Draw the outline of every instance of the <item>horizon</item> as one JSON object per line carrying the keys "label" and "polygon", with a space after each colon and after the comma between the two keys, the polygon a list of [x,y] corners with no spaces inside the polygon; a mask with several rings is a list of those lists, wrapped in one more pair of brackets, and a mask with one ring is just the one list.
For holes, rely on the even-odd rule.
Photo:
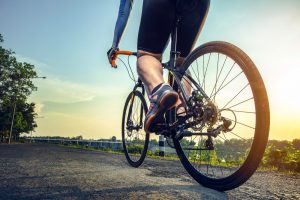
{"label": "horizon", "polygon": [[[64,139],[76,140],[75,138],[79,136],[70,137],[56,136],[32,136],[32,138],[46,138],[53,139],[57,138]],[[83,136],[82,140],[92,141],[105,140],[111,140],[112,138],[114,136],[116,137],[116,142],[117,141],[122,141],[122,140],[121,136],[119,139],[118,137],[114,135],[112,135],[112,137],[108,138],[102,138],[96,139],[84,138]],[[290,140],[286,139],[281,140],[275,139],[270,139],[267,141],[271,142],[269,141],[274,141],[285,142],[283,141],[291,142],[295,140],[300,140],[300,138],[294,138]],[[151,142],[151,140],[156,140],[158,143],[159,139],[155,137],[156,138],[150,138],[149,142]],[[243,139],[233,138],[232,139],[242,140]],[[26,139],[27,138],[31,138],[31,137],[27,135]],[[223,141],[219,139],[217,139],[220,141]]]}
{"label": "horizon", "polygon": [[[111,46],[115,23],[118,13],[119,1],[103,2],[95,0],[84,3],[78,0],[74,1],[40,1],[36,0],[20,1],[0,0],[0,19],[0,31],[4,39],[3,47],[14,51],[18,61],[27,62],[35,66],[39,76],[47,76],[46,80],[33,80],[39,90],[31,95],[29,100],[36,103],[36,111],[41,118],[36,119],[38,127],[32,136],[48,136],[75,137],[81,135],[85,138],[98,139],[102,138],[121,137],[121,117],[126,97],[133,85],[129,78],[125,69],[121,66],[116,70],[111,68],[106,57],[106,52]],[[294,139],[300,138],[300,111],[298,87],[300,83],[300,29],[299,23],[300,15],[300,1],[294,0],[288,0],[288,3],[277,0],[269,0],[263,1],[255,0],[250,2],[234,0],[229,2],[212,1],[206,22],[195,47],[208,41],[221,40],[235,44],[247,53],[255,63],[262,76],[268,92],[271,115],[271,123],[269,139],[284,140],[290,141]],[[135,1],[129,22],[120,44],[120,49],[135,51],[142,4],[141,1]],[[163,59],[167,61],[168,48]]]}

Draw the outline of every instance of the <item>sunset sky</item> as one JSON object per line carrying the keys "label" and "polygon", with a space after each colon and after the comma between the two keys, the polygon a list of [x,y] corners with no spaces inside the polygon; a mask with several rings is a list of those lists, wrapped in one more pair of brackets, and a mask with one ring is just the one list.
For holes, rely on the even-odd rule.
{"label": "sunset sky", "polygon": [[[108,138],[114,135],[120,140],[121,116],[126,97],[133,84],[124,68],[112,69],[107,61],[106,54],[112,42],[114,27],[119,5],[119,0],[91,0],[87,1],[75,0],[0,0],[0,32],[4,37],[3,46],[16,52],[16,57],[21,61],[25,61],[35,65],[39,76],[47,76],[46,80],[38,79],[34,80],[39,89],[30,97],[30,101],[36,102],[38,115],[43,118],[37,118],[38,126],[33,136],[76,136],[81,135],[85,138],[90,139]],[[271,122],[270,139],[287,139],[300,138],[300,94],[299,90],[300,80],[300,0],[254,0],[250,1],[242,0],[211,0],[211,5],[207,20],[196,46],[206,42],[216,40],[228,41],[238,46],[246,52],[256,64],[265,82],[269,97],[271,114]],[[136,51],[137,35],[141,13],[142,1],[136,0],[133,9],[129,24],[120,45],[121,49]]]}

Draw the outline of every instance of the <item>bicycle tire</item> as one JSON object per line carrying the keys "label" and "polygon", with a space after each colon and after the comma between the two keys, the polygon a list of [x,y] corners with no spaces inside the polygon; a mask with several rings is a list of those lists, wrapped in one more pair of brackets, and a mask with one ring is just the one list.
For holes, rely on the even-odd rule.
{"label": "bicycle tire", "polygon": [[[139,131],[144,131],[144,117],[147,112],[147,106],[146,102],[142,93],[137,90],[135,90],[129,94],[126,100],[123,112],[122,119],[122,140],[123,148],[125,155],[126,158],[129,164],[133,167],[139,167],[143,162],[146,156],[147,151],[149,142],[149,135],[148,133],[144,133],[141,138],[139,138],[141,134],[140,135]],[[133,133],[134,130],[128,130],[126,122],[127,122],[128,118],[128,117],[132,118],[132,111],[133,107],[140,105],[140,113],[137,118],[138,122],[134,122],[140,125],[141,126],[138,131],[137,133]],[[128,142],[126,139],[128,135],[135,137],[133,140]],[[135,105],[135,100],[136,102],[138,98],[140,100],[137,104]],[[142,144],[142,148],[141,150],[141,146]],[[132,135],[135,134],[137,135]]]}
{"label": "bicycle tire", "polygon": [[192,64],[196,60],[202,56],[212,53],[224,54],[233,60],[239,65],[249,82],[254,99],[255,109],[256,115],[254,137],[252,141],[251,148],[246,158],[241,166],[233,173],[228,176],[219,178],[213,178],[207,175],[195,168],[187,156],[186,156],[183,148],[178,140],[174,139],[174,144],[178,155],[182,164],[189,174],[200,184],[207,187],[221,191],[231,190],[241,185],[249,179],[256,170],[263,156],[267,144],[270,124],[270,114],[267,93],[261,76],[255,65],[247,55],[239,48],[229,43],[220,41],[215,41],[204,44],[194,50],[185,60],[182,67],[185,72]]}

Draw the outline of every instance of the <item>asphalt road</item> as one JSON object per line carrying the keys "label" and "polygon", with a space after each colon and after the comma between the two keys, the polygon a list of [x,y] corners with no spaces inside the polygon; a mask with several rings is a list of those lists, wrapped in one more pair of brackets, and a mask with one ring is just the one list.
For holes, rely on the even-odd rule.
{"label": "asphalt road", "polygon": [[79,149],[73,149],[53,145],[35,144],[20,144],[10,145],[0,144],[0,199],[116,199],[230,199],[300,199],[300,177],[295,175],[287,175],[271,172],[258,172],[254,174],[250,180],[240,187],[231,191],[223,192],[215,191],[204,187],[195,182],[185,171],[179,161],[169,161],[146,158],[145,163],[138,169],[133,168],[128,165],[123,155],[119,155],[108,153],[87,151]]}

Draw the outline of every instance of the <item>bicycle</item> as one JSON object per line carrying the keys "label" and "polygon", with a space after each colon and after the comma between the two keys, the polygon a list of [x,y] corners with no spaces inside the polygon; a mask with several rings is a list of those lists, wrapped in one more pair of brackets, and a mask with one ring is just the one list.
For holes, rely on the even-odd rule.
{"label": "bicycle", "polygon": [[[185,169],[197,182],[204,186],[221,191],[229,190],[238,187],[248,180],[256,170],[262,158],[268,140],[270,117],[267,93],[261,76],[255,65],[247,55],[242,50],[230,43],[219,41],[209,42],[198,47],[190,53],[180,68],[175,68],[175,61],[180,52],[176,51],[177,35],[177,23],[171,34],[171,45],[170,60],[166,63],[162,63],[163,68],[168,70],[169,74],[168,80],[173,89],[177,91],[183,104],[184,113],[179,117],[175,108],[167,112],[165,116],[165,123],[156,127],[155,133],[165,137],[169,146],[175,148],[178,156]],[[144,132],[143,125],[145,115],[148,111],[145,97],[145,89],[141,79],[135,80],[128,60],[130,73],[126,66],[129,75],[136,83],[126,100],[122,117],[122,140],[124,152],[128,163],[134,167],[139,167],[143,162],[147,153],[149,141],[149,134]],[[136,56],[137,53],[128,51],[117,51],[112,63],[114,66],[118,55]],[[186,91],[182,82],[189,85],[191,91]],[[125,66],[127,65],[121,60]]]}

